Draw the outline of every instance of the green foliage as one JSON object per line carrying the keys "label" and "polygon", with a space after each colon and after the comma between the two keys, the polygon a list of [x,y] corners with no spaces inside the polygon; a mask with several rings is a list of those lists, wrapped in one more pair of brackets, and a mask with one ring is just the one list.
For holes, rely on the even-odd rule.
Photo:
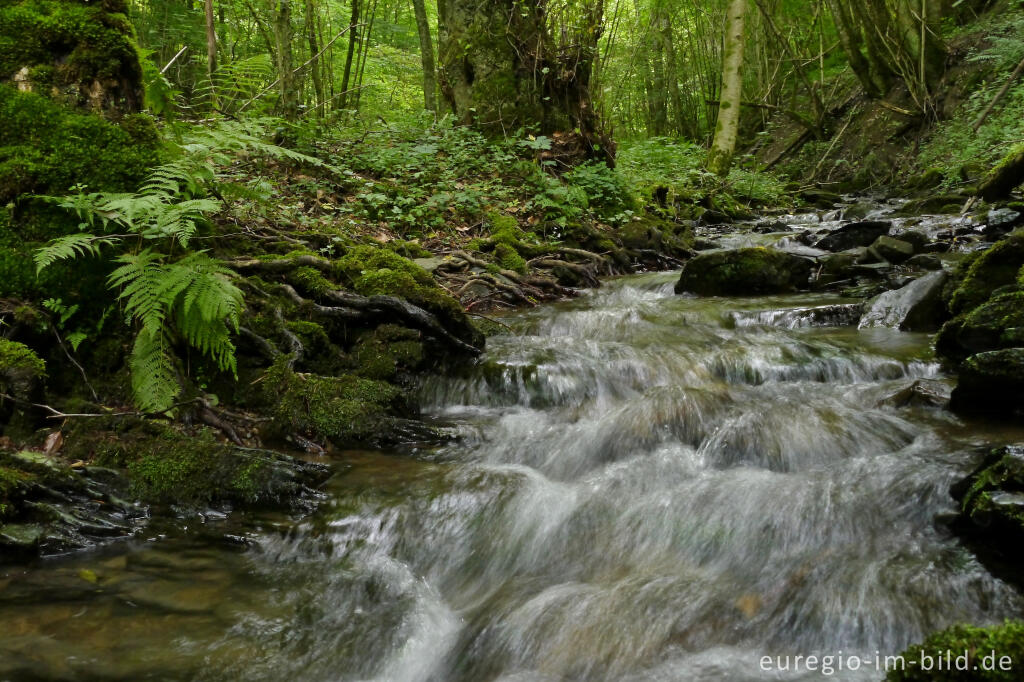
{"label": "green foliage", "polygon": [[706,150],[698,145],[664,138],[653,138],[648,140],[624,145],[619,154],[617,162],[620,170],[633,185],[639,189],[641,196],[650,197],[657,189],[667,190],[667,199],[670,203],[681,202],[703,202],[714,196],[720,205],[729,205],[740,199],[761,205],[783,204],[787,198],[783,181],[770,174],[735,167],[725,180],[705,170]]}
{"label": "green foliage", "polygon": [[925,141],[916,162],[918,168],[937,167],[944,173],[943,187],[948,188],[966,181],[977,181],[973,168],[989,168],[1008,154],[1015,143],[1024,138],[1024,81],[1018,80],[977,131],[972,126],[1003,85],[1014,67],[1024,56],[1024,48],[1019,37],[1024,31],[1024,9],[1018,8],[995,13],[989,18],[988,36],[967,60],[982,63],[981,82],[968,84],[966,101],[960,104],[951,118],[938,123],[933,134]]}
{"label": "green foliage", "polygon": [[638,202],[626,180],[620,172],[612,169],[602,162],[590,161],[575,167],[565,174],[564,178],[570,188],[577,188],[583,193],[585,201],[584,207],[591,209],[599,218],[607,222],[618,223],[628,218],[629,213],[639,208]]}
{"label": "green foliage", "polygon": [[[968,625],[957,625],[931,635],[921,644],[909,647],[902,655],[907,663],[905,670],[890,671],[885,679],[890,682],[930,682],[940,680],[954,682],[1011,682],[1019,679],[1019,672],[1013,669],[1024,659],[1024,622],[1007,620],[1001,626],[979,627]],[[922,656],[944,657],[948,651],[954,657],[965,655],[969,657],[966,671],[927,671],[921,669]],[[1009,656],[1013,664],[1010,670],[1003,670],[997,665],[995,670],[985,670],[984,657],[994,653],[997,661],[1002,656]]]}
{"label": "green foliage", "polygon": [[243,303],[242,293],[231,281],[232,273],[203,252],[192,253],[174,262],[168,262],[165,256],[147,249],[138,254],[126,254],[117,259],[122,265],[110,274],[111,287],[121,288],[126,314],[141,325],[131,359],[133,391],[137,402],[143,409],[156,412],[168,409],[179,391],[170,350],[172,330],[190,345],[211,357],[222,371],[235,371],[236,364],[230,332],[237,330]]}
{"label": "green foliage", "polygon": [[[74,186],[86,186],[99,190],[123,190],[134,186],[157,161],[158,136],[151,119],[143,115],[128,116],[117,125],[93,114],[67,108],[48,98],[35,93],[20,93],[10,86],[0,84],[0,204],[4,204],[21,195],[65,192]],[[48,222],[38,221],[21,230],[21,238],[31,240],[54,235],[55,227]],[[66,231],[68,227],[57,223],[56,231]]]}
{"label": "green foliage", "polygon": [[[133,246],[136,238],[172,249],[167,255],[148,247],[140,251],[128,250],[110,260],[120,265],[108,275],[108,286],[120,292],[126,315],[138,329],[130,361],[133,393],[140,408],[156,413],[169,409],[182,388],[173,349],[178,340],[210,357],[221,371],[235,372],[236,364],[231,332],[237,330],[243,303],[242,293],[232,281],[232,273],[203,251],[190,251],[191,241],[209,214],[221,210],[221,202],[203,196],[215,190],[216,176],[212,160],[226,160],[230,151],[261,152],[279,159],[307,162],[310,157],[258,140],[254,126],[227,124],[219,128],[194,131],[182,146],[179,158],[154,170],[136,193],[79,193],[68,197],[46,197],[62,209],[76,213],[81,221],[79,228],[100,228],[102,234],[78,233],[53,240],[35,254],[37,269],[43,271],[57,261],[98,254],[103,246]],[[321,161],[312,160],[317,166],[326,167]]]}

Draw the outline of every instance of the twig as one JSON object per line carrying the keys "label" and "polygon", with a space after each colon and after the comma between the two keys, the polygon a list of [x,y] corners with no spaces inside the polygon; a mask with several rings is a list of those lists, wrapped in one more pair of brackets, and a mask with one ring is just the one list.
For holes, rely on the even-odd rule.
{"label": "twig", "polygon": [[183,46],[175,56],[161,69],[160,73],[164,74],[184,52],[188,50],[188,45]]}

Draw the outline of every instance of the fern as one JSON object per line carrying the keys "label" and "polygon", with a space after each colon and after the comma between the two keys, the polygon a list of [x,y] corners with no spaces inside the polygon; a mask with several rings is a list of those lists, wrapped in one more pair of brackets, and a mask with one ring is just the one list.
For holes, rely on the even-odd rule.
{"label": "fern", "polygon": [[[267,128],[259,122],[226,122],[211,128],[195,128],[182,133],[177,159],[153,169],[138,191],[130,193],[88,193],[79,185],[77,193],[64,197],[40,197],[78,215],[83,232],[55,239],[34,254],[38,272],[60,260],[100,254],[103,247],[116,245],[129,235],[153,246],[114,257],[117,267],[108,275],[108,285],[117,291],[129,322],[138,328],[130,362],[132,387],[136,402],[144,410],[157,412],[168,410],[181,390],[180,374],[173,348],[183,342],[212,359],[221,370],[236,373],[236,355],[231,333],[238,331],[244,296],[232,280],[234,274],[203,251],[191,250],[190,244],[207,217],[223,209],[223,201],[208,196],[220,196],[214,163],[228,164],[233,153],[245,152],[341,172],[317,158],[262,141]],[[183,255],[171,258],[159,248],[170,247]],[[244,79],[240,71],[232,76],[240,82]],[[256,188],[265,196],[268,188]],[[253,63],[256,72],[263,66]]]}
{"label": "fern", "polygon": [[37,273],[58,260],[67,260],[86,255],[99,255],[102,246],[114,244],[119,240],[114,237],[101,237],[86,233],[69,235],[53,240],[45,246],[37,250],[34,255],[34,260],[37,269]]}
{"label": "fern", "polygon": [[109,275],[110,286],[123,288],[119,298],[125,300],[125,313],[141,325],[141,333],[157,339],[167,329],[169,320],[188,344],[214,359],[221,370],[235,372],[236,362],[230,332],[237,331],[243,304],[242,293],[231,280],[232,273],[203,252],[193,253],[175,262],[167,263],[163,255],[145,249],[142,253],[124,255],[117,260],[124,264]]}
{"label": "fern", "polygon": [[131,384],[135,401],[139,408],[148,412],[164,412],[171,408],[181,389],[177,376],[175,361],[169,350],[170,343],[166,335],[161,332],[155,335],[143,330],[136,337],[130,361]]}

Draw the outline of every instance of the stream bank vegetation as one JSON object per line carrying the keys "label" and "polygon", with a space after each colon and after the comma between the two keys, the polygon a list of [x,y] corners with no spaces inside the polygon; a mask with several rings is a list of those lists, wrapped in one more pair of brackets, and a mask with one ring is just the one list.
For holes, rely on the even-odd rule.
{"label": "stream bank vegetation", "polygon": [[[142,514],[130,501],[184,511],[208,505],[300,504],[329,470],[313,458],[350,447],[409,448],[441,442],[446,434],[417,420],[416,377],[479,356],[501,310],[571,297],[608,275],[688,266],[680,289],[733,294],[736,273],[773,291],[817,285],[868,298],[943,266],[934,253],[967,253],[930,291],[938,354],[962,373],[952,408],[1020,414],[1024,381],[1021,293],[1024,277],[1019,186],[1024,174],[1024,5],[1018,0],[811,2],[780,0],[495,3],[350,0],[172,2],[168,0],[11,0],[0,12],[0,546],[28,553],[64,551],[130,532]],[[872,208],[843,200],[843,193],[904,195],[903,214],[964,213],[946,237],[927,238],[861,225],[814,237],[815,261],[753,252],[703,256],[719,226],[748,221],[749,230],[773,231],[759,216],[841,209],[846,222],[864,220]],[[1008,473],[1003,489],[1023,484]]]}

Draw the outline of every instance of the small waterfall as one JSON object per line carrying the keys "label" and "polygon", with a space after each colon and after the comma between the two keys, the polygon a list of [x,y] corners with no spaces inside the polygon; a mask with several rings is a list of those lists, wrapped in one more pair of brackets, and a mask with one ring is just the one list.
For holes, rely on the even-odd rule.
{"label": "small waterfall", "polygon": [[[40,628],[13,619],[0,590],[0,620],[19,632],[0,647],[0,676],[49,660],[52,676],[141,676],[143,661],[174,662],[192,680],[361,680],[387,682],[818,679],[801,671],[763,673],[757,662],[765,655],[893,654],[930,631],[958,621],[995,622],[1024,612],[1024,598],[979,565],[934,518],[954,510],[947,488],[971,465],[968,451],[980,437],[936,410],[894,407],[888,399],[922,378],[942,378],[925,336],[883,328],[856,329],[860,305],[822,294],[743,299],[701,299],[672,295],[673,274],[618,279],[572,302],[507,316],[512,333],[490,339],[486,356],[452,376],[430,378],[419,390],[429,416],[450,424],[461,437],[437,450],[416,455],[353,451],[324,491],[328,503],[302,522],[267,516],[247,537],[252,549],[241,551],[174,538],[161,561],[175,561],[183,584],[168,585],[139,560],[74,559],[66,581],[87,566],[102,586],[78,621],[79,602],[51,598],[33,605]],[[866,669],[840,679],[876,680],[885,673]],[[131,558],[154,552],[144,547],[122,550]],[[52,571],[44,574],[50,590],[63,579]]]}

